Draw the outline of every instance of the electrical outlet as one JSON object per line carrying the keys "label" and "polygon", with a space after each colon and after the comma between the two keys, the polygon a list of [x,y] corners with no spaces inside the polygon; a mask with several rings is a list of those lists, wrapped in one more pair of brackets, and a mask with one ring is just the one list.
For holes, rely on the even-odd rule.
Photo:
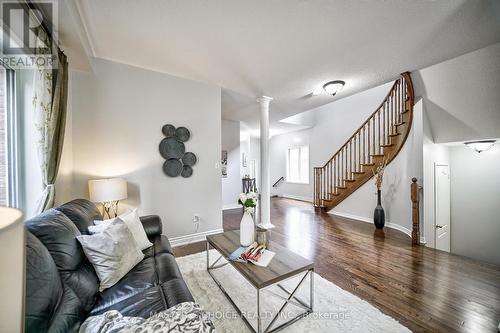
{"label": "electrical outlet", "polygon": [[198,213],[194,213],[196,214],[193,214],[193,223],[199,223],[200,221],[200,217]]}

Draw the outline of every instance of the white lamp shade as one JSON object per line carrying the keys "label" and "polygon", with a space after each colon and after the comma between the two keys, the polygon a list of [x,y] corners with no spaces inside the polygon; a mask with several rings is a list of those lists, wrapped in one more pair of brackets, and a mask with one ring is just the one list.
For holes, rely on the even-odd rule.
{"label": "white lamp shade", "polygon": [[0,266],[3,270],[0,274],[0,332],[23,332],[24,320],[24,306],[25,257],[24,226],[22,220],[23,215],[21,211],[12,208],[0,207]]}
{"label": "white lamp shade", "polygon": [[108,202],[121,200],[127,198],[127,183],[125,179],[121,178],[112,178],[110,179],[104,179],[90,180],[88,181],[89,189],[90,200],[94,202]]}

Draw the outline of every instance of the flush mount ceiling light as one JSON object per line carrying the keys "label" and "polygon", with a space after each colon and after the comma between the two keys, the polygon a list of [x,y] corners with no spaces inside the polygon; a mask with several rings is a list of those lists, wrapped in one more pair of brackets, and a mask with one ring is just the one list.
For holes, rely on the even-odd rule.
{"label": "flush mount ceiling light", "polygon": [[345,84],[345,82],[341,80],[337,80],[333,81],[330,81],[323,85],[323,88],[327,94],[334,96],[342,89]]}
{"label": "flush mount ceiling light", "polygon": [[494,145],[496,141],[497,140],[481,140],[479,141],[475,141],[465,142],[464,144],[473,149],[477,152],[480,153],[484,151],[486,151],[492,148]]}

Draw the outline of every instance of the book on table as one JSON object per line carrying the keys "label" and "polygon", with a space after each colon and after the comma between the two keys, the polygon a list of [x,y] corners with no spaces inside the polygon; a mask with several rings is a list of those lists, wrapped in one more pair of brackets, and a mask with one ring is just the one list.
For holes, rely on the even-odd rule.
{"label": "book on table", "polygon": [[228,257],[229,260],[240,262],[251,263],[257,266],[266,267],[268,266],[275,254],[275,253],[266,249],[264,245],[259,245],[255,242],[247,247],[243,246],[239,247],[232,253]]}

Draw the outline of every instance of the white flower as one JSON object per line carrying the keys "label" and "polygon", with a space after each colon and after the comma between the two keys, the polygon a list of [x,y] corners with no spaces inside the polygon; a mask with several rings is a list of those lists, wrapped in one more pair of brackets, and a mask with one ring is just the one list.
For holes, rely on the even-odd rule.
{"label": "white flower", "polygon": [[245,193],[241,193],[239,196],[239,200],[244,204],[247,199],[247,195]]}

